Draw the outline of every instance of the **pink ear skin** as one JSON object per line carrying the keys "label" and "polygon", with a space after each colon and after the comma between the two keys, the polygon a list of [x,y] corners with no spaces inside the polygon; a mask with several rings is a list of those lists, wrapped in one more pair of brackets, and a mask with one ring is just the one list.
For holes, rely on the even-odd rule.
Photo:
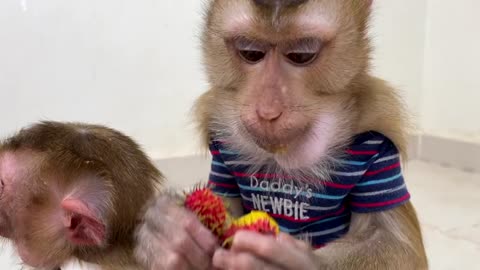
{"label": "pink ear skin", "polygon": [[75,245],[84,246],[99,246],[103,245],[106,239],[106,226],[99,218],[83,201],[76,199],[64,199],[61,204],[61,206],[65,213],[64,221],[63,223],[67,231],[67,239]]}

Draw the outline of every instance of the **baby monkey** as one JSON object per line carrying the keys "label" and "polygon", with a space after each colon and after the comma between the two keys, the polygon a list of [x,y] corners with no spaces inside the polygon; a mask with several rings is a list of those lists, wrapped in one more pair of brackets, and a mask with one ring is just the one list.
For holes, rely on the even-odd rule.
{"label": "baby monkey", "polygon": [[[385,82],[371,75],[370,68],[371,47],[368,34],[372,0],[213,0],[208,2],[202,37],[204,64],[208,76],[209,90],[197,100],[195,115],[204,145],[213,154],[209,179],[215,192],[225,198],[234,212],[241,214],[255,210],[267,211],[276,219],[284,233],[277,238],[244,232],[235,235],[231,249],[227,250],[210,246],[210,237],[186,237],[174,242],[160,240],[141,246],[145,255],[142,261],[150,269],[212,269],[230,270],[265,269],[271,270],[304,269],[358,270],[395,269],[407,270],[428,268],[420,226],[404,179],[401,165],[406,155],[407,125],[403,106],[394,89]],[[162,239],[168,235],[166,230],[154,231],[145,228],[140,236],[146,239]],[[185,234],[193,225],[178,222],[174,232]],[[167,226],[168,213],[160,211],[162,219],[157,226]],[[167,248],[170,252],[155,256]]]}
{"label": "baby monkey", "polygon": [[0,236],[12,241],[22,260],[28,266],[41,269],[57,269],[68,260],[75,259],[100,265],[101,269],[139,269],[133,257],[134,239],[134,230],[138,222],[142,210],[163,182],[162,175],[133,140],[117,131],[101,126],[76,123],[42,122],[24,129],[14,136],[7,139],[0,144]]}

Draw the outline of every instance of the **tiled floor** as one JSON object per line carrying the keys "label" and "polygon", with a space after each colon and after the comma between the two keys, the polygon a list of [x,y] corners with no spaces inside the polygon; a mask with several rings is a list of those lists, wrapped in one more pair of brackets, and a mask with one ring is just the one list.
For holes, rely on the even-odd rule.
{"label": "tiled floor", "polygon": [[406,169],[407,179],[416,207],[422,223],[431,269],[435,270],[480,269],[480,174],[469,173],[422,162],[412,162]]}
{"label": "tiled floor", "polygon": [[[427,250],[432,270],[449,270],[480,269],[480,174],[475,174],[418,161],[408,163],[406,170],[406,178],[420,217],[424,232]],[[193,182],[205,180],[208,170],[208,162],[199,159],[160,161],[159,166],[169,179],[177,179],[172,185],[178,187],[188,186]],[[0,269],[20,269],[14,265],[17,260],[9,256],[11,252],[8,248],[0,258]],[[76,269],[76,267],[68,267],[68,269]]]}

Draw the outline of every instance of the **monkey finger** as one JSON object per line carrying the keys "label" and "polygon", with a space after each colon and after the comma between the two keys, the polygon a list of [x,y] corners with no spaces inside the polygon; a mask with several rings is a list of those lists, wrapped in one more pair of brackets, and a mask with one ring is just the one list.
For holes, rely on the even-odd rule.
{"label": "monkey finger", "polygon": [[290,235],[285,233],[280,233],[277,238],[279,242],[294,246],[302,250],[309,250],[311,249],[310,245],[306,242],[301,240],[296,239]]}
{"label": "monkey finger", "polygon": [[232,248],[233,251],[240,252],[248,252],[273,264],[288,269],[310,269],[311,265],[310,258],[307,251],[303,250],[299,250],[299,248],[286,242],[279,241],[273,237],[261,235],[252,232],[244,231],[239,231],[234,237]]}
{"label": "monkey finger", "polygon": [[166,252],[153,264],[154,268],[150,270],[190,270],[194,269],[182,255],[178,253],[174,252]]}
{"label": "monkey finger", "polygon": [[186,231],[174,228],[170,231],[167,231],[164,237],[166,237],[166,242],[165,244],[170,246],[173,251],[183,255],[189,262],[190,264],[195,266],[195,269],[207,269],[210,265],[211,260],[213,253],[207,250],[203,249],[195,239]]}
{"label": "monkey finger", "polygon": [[[150,232],[157,240],[163,243],[156,243],[163,249],[168,249],[180,254],[192,265],[196,265],[196,269],[205,269],[209,267],[213,253],[217,244],[216,239],[211,232],[206,229],[194,215],[183,208],[171,202],[169,198],[166,197],[157,199],[155,206],[155,213],[148,213],[151,215],[145,220]],[[154,214],[160,214],[160,217],[154,218]]]}
{"label": "monkey finger", "polygon": [[275,266],[271,265],[260,259],[248,253],[239,253],[220,249],[215,252],[213,259],[213,264],[216,269],[231,270],[231,269],[240,270],[282,270]]}
{"label": "monkey finger", "polygon": [[167,196],[163,196],[158,198],[155,204],[155,210],[150,210],[147,214],[146,222],[152,231],[168,236],[172,236],[176,234],[176,232],[182,230],[187,231],[199,246],[208,253],[212,255],[218,244],[216,238],[197,218],[194,214],[172,202],[172,200]]}
{"label": "monkey finger", "polygon": [[211,261],[212,255],[206,252],[189,236],[176,236],[180,238],[177,240],[173,240],[177,243],[173,246],[176,247],[176,251],[184,256],[190,264],[195,266],[195,269],[202,269],[200,270],[208,269],[211,265]]}
{"label": "monkey finger", "polygon": [[218,245],[217,238],[213,235],[211,231],[206,228],[198,219],[194,214],[190,212],[185,209],[178,207],[179,208],[174,210],[177,212],[169,217],[172,219],[172,224],[174,227],[176,229],[180,227],[184,229],[193,239],[200,247],[203,250],[212,256]]}
{"label": "monkey finger", "polygon": [[205,227],[195,216],[191,215],[185,221],[185,226],[184,224],[186,230],[198,244],[198,245],[210,255],[212,255],[219,246],[217,238],[213,234],[210,230]]}
{"label": "monkey finger", "polygon": [[185,269],[190,270],[192,269],[187,259],[177,252],[172,250],[170,241],[160,234],[150,231],[146,226],[139,231],[137,237],[139,245],[135,249],[135,256],[138,261],[145,269],[152,270],[162,270]]}

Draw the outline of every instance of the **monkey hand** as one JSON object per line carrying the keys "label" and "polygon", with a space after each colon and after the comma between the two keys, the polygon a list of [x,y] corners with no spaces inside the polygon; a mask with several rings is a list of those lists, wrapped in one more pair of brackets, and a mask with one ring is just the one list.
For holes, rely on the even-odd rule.
{"label": "monkey hand", "polygon": [[258,269],[278,270],[317,269],[317,259],[311,247],[305,242],[295,239],[289,235],[281,233],[277,238],[248,231],[241,231],[236,233],[230,250],[218,249],[215,253],[213,259],[213,264],[215,268],[224,270],[237,269],[243,270]]}
{"label": "monkey hand", "polygon": [[177,199],[169,195],[161,195],[148,207],[142,222],[136,232],[136,239],[135,256],[137,260],[145,269],[154,270],[197,270],[210,269],[213,255],[218,244],[217,239],[207,228],[202,225],[195,215],[177,204]]}

